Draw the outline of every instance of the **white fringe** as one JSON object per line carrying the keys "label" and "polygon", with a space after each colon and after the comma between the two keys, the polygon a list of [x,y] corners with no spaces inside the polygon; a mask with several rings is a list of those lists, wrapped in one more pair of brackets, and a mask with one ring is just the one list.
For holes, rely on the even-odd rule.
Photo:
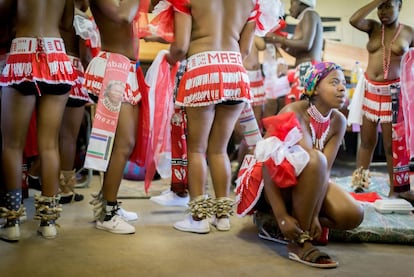
{"label": "white fringe", "polygon": [[3,72],[4,77],[5,76],[8,76],[10,73],[10,68],[15,75],[20,77],[23,76],[27,76],[32,74],[32,65],[29,61],[29,63],[23,63],[7,64]]}
{"label": "white fringe", "polygon": [[107,63],[107,59],[98,56],[94,57],[89,64],[86,70],[87,73],[88,71],[88,74],[104,78],[105,70]]}

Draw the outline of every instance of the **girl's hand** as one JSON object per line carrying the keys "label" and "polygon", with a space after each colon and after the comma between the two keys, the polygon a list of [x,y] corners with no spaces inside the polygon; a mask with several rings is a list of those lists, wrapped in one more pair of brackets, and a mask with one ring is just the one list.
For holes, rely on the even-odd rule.
{"label": "girl's hand", "polygon": [[170,65],[170,66],[174,66],[176,64],[171,57],[169,53],[165,55],[165,57],[167,61]]}
{"label": "girl's hand", "polygon": [[314,240],[318,240],[320,237],[322,232],[322,228],[319,221],[318,217],[314,217],[314,218],[311,224],[310,235]]}
{"label": "girl's hand", "polygon": [[294,217],[290,216],[286,216],[278,222],[279,227],[281,231],[286,238],[290,240],[294,240],[294,241],[298,240],[301,234],[303,234],[303,231],[299,226],[298,222]]}
{"label": "girl's hand", "polygon": [[277,35],[271,32],[270,32],[265,35],[264,39],[266,43],[270,43],[277,44],[282,42],[283,38],[283,37]]}

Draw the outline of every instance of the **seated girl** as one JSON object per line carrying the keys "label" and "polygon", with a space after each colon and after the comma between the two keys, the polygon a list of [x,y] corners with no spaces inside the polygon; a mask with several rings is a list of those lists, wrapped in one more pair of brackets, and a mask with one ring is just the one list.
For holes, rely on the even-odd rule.
{"label": "seated girl", "polygon": [[[343,114],[338,111],[344,104],[346,91],[343,71],[338,65],[328,62],[314,64],[307,74],[305,89],[301,100],[285,106],[277,116],[265,118],[263,123],[267,131],[265,138],[257,144],[253,163],[240,172],[236,192],[238,200],[237,213],[242,216],[267,206],[272,211],[278,227],[286,240],[289,258],[304,264],[315,267],[328,268],[336,267],[339,263],[333,260],[329,255],[320,251],[314,245],[321,237],[322,229],[330,228],[348,230],[356,227],[363,221],[363,209],[348,193],[329,180],[330,172],[345,133],[346,125],[346,120]],[[257,197],[248,197],[255,193]]]}

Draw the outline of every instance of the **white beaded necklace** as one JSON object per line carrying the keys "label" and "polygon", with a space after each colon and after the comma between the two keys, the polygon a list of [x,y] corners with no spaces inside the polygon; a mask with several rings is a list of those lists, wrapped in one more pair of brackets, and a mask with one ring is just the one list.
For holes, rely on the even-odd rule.
{"label": "white beaded necklace", "polygon": [[323,116],[316,107],[315,105],[311,104],[307,111],[310,117],[310,127],[312,135],[312,142],[314,147],[319,150],[322,151],[324,147],[324,143],[330,128],[330,117],[332,110],[330,111],[326,117]]}

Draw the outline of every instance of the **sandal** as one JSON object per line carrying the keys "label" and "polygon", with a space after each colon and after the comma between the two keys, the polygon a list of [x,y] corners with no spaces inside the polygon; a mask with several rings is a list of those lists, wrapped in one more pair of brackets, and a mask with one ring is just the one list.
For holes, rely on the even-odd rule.
{"label": "sandal", "polygon": [[[327,253],[321,251],[317,248],[310,244],[308,244],[308,249],[303,249],[303,253],[299,255],[290,250],[289,249],[288,255],[289,259],[293,260],[311,267],[328,269],[331,268],[335,268],[338,266],[338,262],[333,260]],[[295,243],[291,243],[287,246],[292,248],[292,246],[297,248],[300,246]]]}

